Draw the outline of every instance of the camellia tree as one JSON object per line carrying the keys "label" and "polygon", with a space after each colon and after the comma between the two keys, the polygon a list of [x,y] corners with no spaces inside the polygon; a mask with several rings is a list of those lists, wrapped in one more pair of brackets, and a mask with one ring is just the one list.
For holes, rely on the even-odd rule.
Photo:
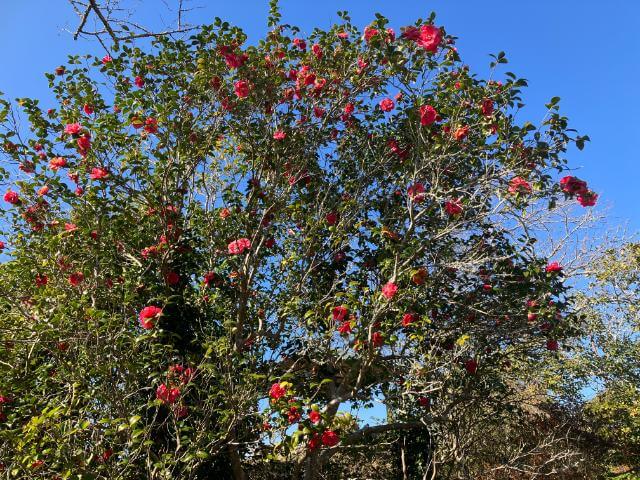
{"label": "camellia tree", "polygon": [[[589,140],[571,130],[553,98],[542,125],[515,122],[525,81],[508,72],[502,81],[478,79],[461,62],[453,37],[431,17],[394,32],[380,15],[361,33],[342,12],[342,23],[303,37],[295,27],[282,25],[276,2],[272,2],[267,38],[248,46],[244,32],[218,19],[183,41],[161,35],[143,48],[127,39],[102,58],[74,57],[47,75],[58,103],[44,110],[36,99],[17,99],[18,108],[3,100],[0,112],[4,188],[0,312],[0,459],[5,478],[235,478],[317,478],[364,445],[400,436],[404,441],[393,475],[415,478],[481,478],[489,469],[556,473],[572,465],[540,460],[536,444],[514,456],[482,446],[488,459],[474,463],[479,432],[517,423],[523,416],[524,372],[561,353],[563,341],[580,335],[580,323],[567,312],[570,300],[560,263],[541,257],[529,232],[531,210],[564,208],[569,201],[592,207],[598,197],[579,178],[562,174],[567,148]],[[368,425],[356,412],[379,401],[388,409],[386,422]],[[28,127],[17,122],[19,108],[28,119]],[[499,53],[491,67],[507,62]]]}

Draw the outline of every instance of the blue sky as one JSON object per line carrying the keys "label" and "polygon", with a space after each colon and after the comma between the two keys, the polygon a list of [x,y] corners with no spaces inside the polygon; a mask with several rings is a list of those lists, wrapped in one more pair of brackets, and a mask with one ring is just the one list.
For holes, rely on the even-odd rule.
{"label": "blue sky", "polygon": [[[387,16],[396,29],[434,11],[438,14],[437,24],[445,26],[448,32],[460,37],[458,48],[464,61],[480,75],[487,73],[488,54],[505,50],[509,62],[504,71],[512,71],[530,81],[524,96],[527,107],[520,119],[538,122],[544,115],[544,105],[552,96],[560,96],[562,110],[570,119],[574,128],[593,139],[583,152],[570,151],[571,165],[582,167],[579,174],[601,195],[601,206],[610,207],[610,223],[627,222],[634,232],[640,227],[640,216],[636,210],[638,188],[634,184],[640,176],[640,160],[635,143],[640,129],[640,91],[637,86],[640,72],[640,1],[558,0],[515,1],[435,0],[327,0],[319,1],[281,0],[284,22],[299,25],[304,32],[310,32],[314,26],[327,27],[337,19],[336,10],[348,10],[356,24],[364,27],[377,11]],[[64,28],[74,29],[78,20],[65,0],[0,0],[0,89],[10,98],[25,96],[46,99],[50,98],[43,73],[64,62],[68,53],[101,52],[96,44],[85,41],[74,42]],[[191,5],[198,8],[189,15],[190,23],[207,23],[217,16],[244,28],[252,42],[266,32],[267,0],[191,0]],[[138,10],[137,21],[147,25],[160,24],[158,0],[129,0]]]}

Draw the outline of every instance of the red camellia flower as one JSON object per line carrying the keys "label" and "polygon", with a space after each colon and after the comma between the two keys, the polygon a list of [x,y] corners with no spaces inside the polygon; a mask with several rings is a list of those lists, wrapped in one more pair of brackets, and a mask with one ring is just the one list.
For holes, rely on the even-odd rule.
{"label": "red camellia flower", "polygon": [[320,422],[321,418],[321,416],[319,412],[314,410],[311,410],[309,413],[309,418],[312,423],[316,424]]}
{"label": "red camellia flower", "polygon": [[460,199],[455,199],[445,202],[444,206],[445,212],[451,216],[455,216],[461,214],[463,211],[462,205]]}
{"label": "red camellia flower", "polygon": [[521,194],[531,193],[532,189],[531,185],[523,178],[518,176],[513,178],[509,183],[508,192],[514,194],[523,193]]}
{"label": "red camellia flower", "polygon": [[144,128],[145,132],[149,133],[150,134],[156,134],[158,130],[157,121],[154,117],[150,117],[145,120],[145,124]]}
{"label": "red camellia flower", "polygon": [[78,123],[74,123],[70,124],[66,124],[64,131],[66,134],[75,135],[79,134],[82,129],[81,125]]}
{"label": "red camellia flower", "polygon": [[409,197],[413,202],[417,203],[421,203],[425,198],[425,188],[423,184],[418,182],[408,188],[407,192]]}
{"label": "red camellia flower", "polygon": [[234,90],[237,97],[241,99],[246,97],[249,95],[250,89],[250,83],[244,80],[239,80],[234,83]]}
{"label": "red camellia flower", "polygon": [[557,341],[552,339],[548,339],[546,343],[546,348],[550,351],[557,351],[558,349],[558,343]]}
{"label": "red camellia flower", "polygon": [[560,181],[561,190],[566,193],[570,195],[580,195],[588,192],[587,183],[573,176],[564,176]]}
{"label": "red camellia flower", "polygon": [[180,396],[180,391],[178,387],[170,388],[165,384],[163,383],[157,387],[156,392],[156,398],[160,400],[166,404],[173,404],[178,400]]}
{"label": "red camellia flower", "polygon": [[134,80],[135,85],[139,88],[141,88],[144,86],[145,82],[144,78],[143,78],[140,76],[136,76]]}
{"label": "red camellia flower", "polygon": [[426,407],[425,408],[430,406],[430,400],[428,397],[422,396],[418,398],[418,402],[419,406],[424,407]]}
{"label": "red camellia flower", "polygon": [[545,269],[547,273],[558,273],[562,271],[563,267],[556,261],[555,261],[548,264]]}
{"label": "red camellia flower", "polygon": [[246,250],[251,248],[251,241],[247,238],[241,238],[228,243],[228,253],[232,255],[242,254]]}
{"label": "red camellia flower", "polygon": [[49,168],[54,171],[57,171],[58,169],[66,167],[67,163],[66,159],[62,157],[53,157],[49,162]]}
{"label": "red camellia flower", "polygon": [[372,333],[372,335],[371,340],[374,347],[378,347],[382,346],[384,342],[384,338],[382,334],[381,333],[376,331]]}
{"label": "red camellia flower", "polygon": [[314,44],[312,47],[312,51],[315,56],[320,60],[323,56],[323,52],[321,46],[317,44]]}
{"label": "red camellia flower", "polygon": [[287,418],[289,423],[291,424],[295,423],[299,421],[301,417],[301,413],[300,412],[296,406],[291,406],[287,414]]}
{"label": "red camellia flower", "polygon": [[438,115],[436,110],[430,105],[422,105],[419,110],[420,116],[420,121],[421,125],[426,126],[433,124],[437,119]]}
{"label": "red camellia flower", "polygon": [[104,56],[101,61],[102,61],[102,63],[106,65],[112,61],[112,57],[108,54]]}
{"label": "red camellia flower", "polygon": [[307,46],[305,40],[299,38],[296,38],[293,40],[293,44],[299,49],[303,51],[306,50]]}
{"label": "red camellia flower", "polygon": [[412,26],[405,28],[402,36],[413,41],[428,52],[435,53],[442,40],[442,37],[440,29],[432,25],[422,25],[419,29]]}
{"label": "red camellia flower", "polygon": [[337,306],[333,308],[332,312],[333,320],[336,321],[343,321],[346,317],[348,314],[348,309],[344,306],[340,305],[342,306]]}
{"label": "red camellia flower", "polygon": [[403,327],[407,327],[411,325],[413,323],[418,320],[418,316],[416,314],[412,313],[405,313],[402,318],[401,322]]}
{"label": "red camellia flower", "polygon": [[102,462],[105,462],[109,460],[113,454],[114,453],[112,449],[109,448],[104,451],[100,457]]}
{"label": "red camellia flower", "polygon": [[484,116],[490,116],[493,114],[494,108],[494,104],[493,100],[489,99],[484,99],[481,106],[482,112]]}
{"label": "red camellia flower", "polygon": [[322,444],[328,447],[332,447],[336,445],[340,442],[340,438],[338,434],[331,430],[326,430],[322,435]]}
{"label": "red camellia flower", "polygon": [[0,251],[4,249],[5,247],[5,243],[2,241],[0,241]]}
{"label": "red camellia flower", "polygon": [[45,275],[37,274],[35,278],[35,283],[37,287],[42,287],[48,284],[48,277]]}
{"label": "red camellia flower", "polygon": [[374,36],[378,34],[378,30],[372,27],[367,26],[364,30],[364,40],[368,43]]}
{"label": "red camellia flower", "polygon": [[456,141],[460,141],[462,140],[468,135],[469,131],[469,126],[464,126],[458,128],[454,131],[453,136]]}
{"label": "red camellia flower", "polygon": [[338,220],[338,216],[337,212],[332,212],[334,211],[330,212],[325,216],[325,219],[328,225],[332,225],[331,226],[336,224]]}
{"label": "red camellia flower", "polygon": [[79,285],[84,279],[84,274],[81,272],[74,272],[69,276],[68,280],[71,285],[75,287]]}
{"label": "red camellia flower", "polygon": [[90,174],[90,179],[95,180],[102,180],[108,177],[109,173],[107,169],[100,167],[93,167]]}
{"label": "red camellia flower", "polygon": [[94,111],[93,107],[89,104],[84,104],[83,109],[84,112],[88,115],[90,115],[94,113]]}
{"label": "red camellia flower", "polygon": [[176,285],[180,280],[180,275],[175,272],[171,271],[167,273],[166,273],[164,277],[167,284],[170,285]]}
{"label": "red camellia flower", "polygon": [[286,134],[284,131],[280,130],[276,130],[273,135],[273,138],[276,140],[283,140],[286,138]]}
{"label": "red camellia flower", "polygon": [[395,295],[397,292],[398,288],[396,284],[392,282],[387,282],[382,288],[382,293],[384,297],[388,299],[392,299]]}
{"label": "red camellia flower", "polygon": [[286,388],[282,387],[281,383],[274,383],[271,387],[269,393],[269,397],[274,400],[277,400],[285,396],[286,392]]}
{"label": "red camellia flower", "polygon": [[350,334],[352,330],[352,326],[350,321],[346,321],[339,325],[337,329],[340,334],[342,335],[346,335]]}
{"label": "red camellia flower", "polygon": [[5,201],[13,205],[20,203],[20,199],[18,193],[13,191],[11,189],[7,190],[3,197],[4,201]]}
{"label": "red camellia flower", "polygon": [[477,363],[474,359],[470,359],[466,361],[464,365],[466,370],[469,374],[475,374],[477,371],[478,364]]}
{"label": "red camellia flower", "polygon": [[596,202],[597,202],[598,196],[595,192],[588,191],[578,195],[577,199],[581,206],[588,207],[595,206]]}
{"label": "red camellia flower", "polygon": [[153,328],[155,324],[155,320],[162,314],[162,308],[155,306],[148,306],[143,308],[140,312],[139,316],[139,320],[141,327],[147,330]]}
{"label": "red camellia flower", "polygon": [[388,98],[386,98],[381,101],[379,105],[382,111],[384,112],[388,112],[394,109],[395,105],[392,99]]}
{"label": "red camellia flower", "polygon": [[91,141],[89,136],[88,135],[84,135],[80,137],[79,137],[76,142],[77,142],[78,148],[81,155],[85,156],[91,148]]}

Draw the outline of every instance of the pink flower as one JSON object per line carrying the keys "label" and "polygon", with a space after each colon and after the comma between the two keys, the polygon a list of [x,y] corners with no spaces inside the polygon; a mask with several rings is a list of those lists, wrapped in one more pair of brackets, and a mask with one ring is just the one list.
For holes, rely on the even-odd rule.
{"label": "pink flower", "polygon": [[78,123],[74,123],[70,124],[65,125],[64,133],[72,135],[76,135],[80,133],[82,129],[81,125]]}
{"label": "pink flower", "polygon": [[307,46],[305,41],[304,40],[299,38],[295,38],[293,41],[293,44],[299,49],[303,51],[306,50]]}
{"label": "pink flower", "polygon": [[162,313],[162,308],[155,306],[147,306],[140,311],[139,318],[140,325],[145,329],[152,329],[155,325],[155,321]]}
{"label": "pink flower", "polygon": [[451,216],[455,216],[460,214],[463,212],[463,208],[460,199],[452,199],[454,200],[446,201],[446,203],[445,201],[444,208],[447,214]]}
{"label": "pink flower", "polygon": [[336,445],[340,442],[340,438],[338,434],[331,430],[326,430],[322,435],[322,444],[328,447],[332,447]]}
{"label": "pink flower", "polygon": [[430,105],[422,105],[419,110],[420,116],[420,121],[421,125],[426,126],[433,124],[437,119],[438,115],[436,110]]}
{"label": "pink flower", "polygon": [[102,61],[102,63],[106,65],[112,61],[112,57],[108,54],[104,56],[101,61]]}
{"label": "pink flower", "polygon": [[558,273],[562,271],[563,267],[556,261],[550,263],[546,266],[545,271],[548,273]]}
{"label": "pink flower", "polygon": [[241,238],[228,243],[228,253],[232,255],[242,254],[246,250],[251,248],[251,241],[247,238]]}
{"label": "pink flower", "polygon": [[54,171],[57,171],[58,169],[66,167],[67,163],[66,159],[62,157],[53,157],[49,162],[49,168]]}
{"label": "pink flower", "polygon": [[0,251],[4,249],[5,247],[5,243],[2,241],[0,241]]}
{"label": "pink flower", "polygon": [[312,51],[315,56],[320,60],[323,56],[323,52],[321,46],[317,44],[314,44],[312,47]]}
{"label": "pink flower", "polygon": [[145,81],[143,77],[139,76],[136,76],[134,80],[135,85],[139,88],[141,88],[145,85]]}
{"label": "pink flower", "polygon": [[3,197],[4,201],[5,201],[13,205],[20,203],[20,199],[18,193],[13,191],[11,189],[7,190]]}
{"label": "pink flower", "polygon": [[234,90],[237,97],[241,99],[246,97],[249,95],[250,89],[250,83],[244,80],[239,80],[234,83]]}
{"label": "pink flower", "polygon": [[588,207],[595,206],[596,202],[597,202],[598,196],[595,192],[591,191],[587,191],[578,195],[577,199],[581,206]]}
{"label": "pink flower", "polygon": [[344,306],[337,306],[333,308],[332,312],[333,320],[336,321],[343,321],[346,317],[348,313],[348,309]]}
{"label": "pink flower", "polygon": [[269,393],[269,397],[274,400],[277,400],[285,396],[286,392],[286,389],[280,384],[282,383],[274,383],[271,387]]}
{"label": "pink flower", "polygon": [[65,227],[64,225],[65,231],[74,231],[78,228],[76,224],[70,223],[65,223]]}
{"label": "pink flower", "polygon": [[588,192],[587,184],[585,181],[581,180],[576,177],[572,176],[565,176],[560,180],[560,184],[561,190],[565,193],[569,195],[580,195]]}
{"label": "pink flower", "polygon": [[91,148],[91,141],[89,136],[88,135],[84,135],[80,137],[79,137],[76,142],[77,142],[78,148],[81,155],[85,156]]}
{"label": "pink flower", "polygon": [[398,288],[396,284],[390,281],[389,280],[382,288],[382,293],[385,298],[390,299],[391,299],[396,295]]}
{"label": "pink flower", "polygon": [[379,105],[382,111],[385,112],[389,112],[394,109],[395,105],[392,99],[388,98],[386,98],[381,101]]}
{"label": "pink flower", "polygon": [[99,167],[93,167],[90,174],[90,179],[95,180],[102,180],[109,176],[109,172],[105,168]]}
{"label": "pink flower", "polygon": [[277,140],[283,140],[286,138],[286,134],[284,131],[280,130],[276,130],[273,135],[273,138]]}
{"label": "pink flower", "polygon": [[316,424],[320,422],[321,418],[321,416],[319,412],[315,410],[311,410],[309,413],[309,418],[312,423]]}
{"label": "pink flower", "polygon": [[180,391],[178,387],[170,388],[165,384],[163,383],[157,387],[156,394],[156,398],[160,400],[166,404],[174,404],[178,400],[180,396]]}
{"label": "pink flower", "polygon": [[364,40],[368,43],[370,42],[372,38],[378,34],[378,30],[372,27],[367,26],[364,30]]}
{"label": "pink flower", "polygon": [[405,29],[402,36],[413,41],[428,52],[435,53],[441,42],[442,38],[440,29],[432,25],[422,25],[419,29],[413,26],[407,27]]}
{"label": "pink flower", "polygon": [[531,185],[523,178],[518,176],[513,178],[509,183],[508,192],[512,194],[516,194],[520,193],[524,194],[531,193],[532,189]]}

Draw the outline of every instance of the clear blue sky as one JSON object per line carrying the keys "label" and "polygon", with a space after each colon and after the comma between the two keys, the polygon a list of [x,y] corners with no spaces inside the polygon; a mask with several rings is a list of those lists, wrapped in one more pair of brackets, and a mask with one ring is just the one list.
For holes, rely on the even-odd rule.
{"label": "clear blue sky", "polygon": [[[307,33],[315,26],[326,27],[337,20],[336,10],[349,10],[355,23],[363,27],[379,12],[387,16],[395,29],[435,10],[438,15],[438,23],[460,38],[458,47],[464,61],[480,74],[487,72],[488,54],[504,50],[510,62],[506,69],[530,80],[524,97],[528,107],[521,120],[539,121],[544,114],[544,103],[553,96],[560,96],[562,109],[579,131],[590,136],[592,141],[583,152],[571,152],[571,164],[583,167],[580,173],[601,196],[601,205],[610,206],[613,223],[628,221],[633,230],[640,228],[640,216],[636,209],[639,190],[635,183],[640,177],[640,157],[636,143],[640,135],[640,0],[535,0],[495,0],[488,2],[472,0],[325,0],[319,1],[281,0],[284,22],[298,25]],[[0,6],[0,89],[11,98],[25,96],[48,99],[48,92],[43,73],[64,62],[67,53],[100,52],[96,45],[85,41],[74,42],[64,28],[75,28],[77,20],[66,0],[2,0]],[[191,0],[191,6],[202,6],[188,16],[192,23],[207,22],[218,16],[245,29],[252,41],[265,33],[268,0]],[[131,4],[141,5],[138,18],[141,24],[157,24],[159,0],[140,0]]]}

